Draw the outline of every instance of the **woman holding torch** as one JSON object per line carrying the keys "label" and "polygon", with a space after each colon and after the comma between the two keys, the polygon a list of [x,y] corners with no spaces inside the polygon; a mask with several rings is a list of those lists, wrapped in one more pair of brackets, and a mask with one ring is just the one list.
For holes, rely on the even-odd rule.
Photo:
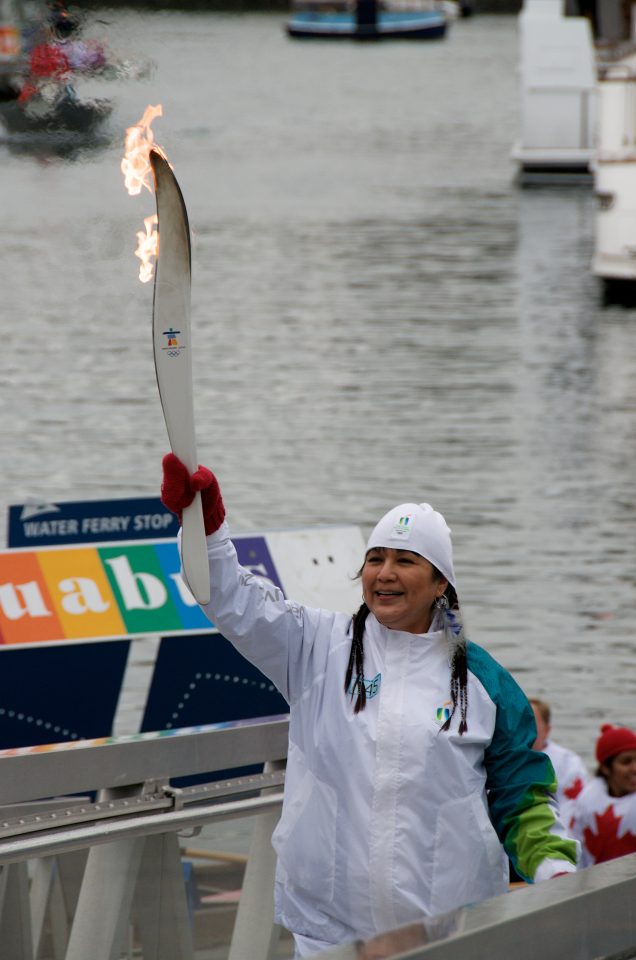
{"label": "woman holding torch", "polygon": [[531,748],[537,735],[532,709],[512,677],[486,651],[465,639],[456,586],[450,531],[442,515],[427,504],[403,503],[382,517],[369,538],[360,573],[363,602],[355,615],[305,608],[264,589],[239,566],[230,535],[218,481],[205,467],[192,475],[172,453],[163,462],[162,501],[179,516],[200,489],[207,537],[211,598],[203,610],[237,649],[269,677],[290,705],[290,733],[283,813],[272,840],[277,853],[276,920],[293,933],[299,958],[496,895],[508,889],[508,856],[520,876],[531,883],[576,870],[579,845],[564,832],[554,800],[555,776],[549,758]]}

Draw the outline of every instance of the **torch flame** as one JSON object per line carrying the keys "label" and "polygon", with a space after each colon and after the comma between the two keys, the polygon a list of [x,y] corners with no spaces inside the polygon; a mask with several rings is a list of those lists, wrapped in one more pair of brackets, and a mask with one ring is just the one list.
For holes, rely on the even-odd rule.
{"label": "torch flame", "polygon": [[149,105],[140,121],[134,126],[127,128],[125,139],[125,154],[121,162],[121,169],[125,179],[125,185],[128,192],[132,196],[140,194],[143,187],[152,192],[149,176],[151,169],[149,159],[149,153],[154,144],[154,135],[150,125],[157,116],[162,116],[162,105],[153,106]]}
{"label": "torch flame", "polygon": [[138,244],[135,254],[141,261],[139,276],[140,281],[144,283],[149,282],[153,276],[154,266],[152,258],[156,258],[158,251],[158,243],[159,235],[156,229],[158,222],[158,216],[154,214],[143,219],[146,230],[145,235],[142,230],[137,232],[137,238]]}
{"label": "torch flame", "polygon": [[[131,196],[139,195],[144,187],[153,193],[151,180],[150,149],[154,150],[167,160],[165,154],[154,142],[154,136],[151,125],[155,118],[162,115],[162,105],[153,106],[148,105],[140,121],[126,130],[125,143],[125,153],[121,163],[121,169],[124,176],[126,189]],[[145,234],[141,231],[136,232],[138,244],[135,254],[141,261],[139,276],[140,281],[146,283],[152,279],[154,270],[154,259],[158,253],[158,233],[156,229],[158,218],[155,214],[144,219]]]}

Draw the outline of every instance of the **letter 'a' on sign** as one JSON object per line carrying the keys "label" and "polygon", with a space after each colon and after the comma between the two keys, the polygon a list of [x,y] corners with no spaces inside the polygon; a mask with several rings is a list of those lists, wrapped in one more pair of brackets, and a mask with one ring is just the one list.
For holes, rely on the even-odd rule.
{"label": "letter 'a' on sign", "polygon": [[56,615],[62,627],[64,636],[70,639],[84,638],[94,633],[110,636],[124,636],[127,631],[99,556],[93,548],[86,547],[77,549],[53,550],[43,550],[38,553],[38,562],[53,601]]}

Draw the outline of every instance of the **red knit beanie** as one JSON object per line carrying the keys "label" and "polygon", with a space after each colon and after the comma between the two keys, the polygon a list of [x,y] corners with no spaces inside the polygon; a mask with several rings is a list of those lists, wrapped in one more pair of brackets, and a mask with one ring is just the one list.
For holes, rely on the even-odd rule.
{"label": "red knit beanie", "polygon": [[610,724],[604,724],[601,728],[601,735],[598,740],[596,746],[596,758],[600,764],[604,762],[622,752],[636,750],[636,734],[628,728],[614,726]]}

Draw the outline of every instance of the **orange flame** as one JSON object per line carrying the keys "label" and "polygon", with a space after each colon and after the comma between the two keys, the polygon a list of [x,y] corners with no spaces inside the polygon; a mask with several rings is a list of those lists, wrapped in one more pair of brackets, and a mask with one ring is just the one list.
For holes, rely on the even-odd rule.
{"label": "orange flame", "polygon": [[149,153],[154,144],[154,135],[150,125],[157,116],[162,116],[162,106],[158,105],[154,107],[149,105],[140,121],[134,126],[127,128],[125,139],[125,153],[121,163],[121,169],[124,176],[126,189],[131,196],[140,194],[143,187],[152,192],[152,188],[149,177],[151,170],[149,159]]}
{"label": "orange flame", "polygon": [[158,223],[158,216],[154,214],[143,219],[146,230],[145,235],[142,230],[137,232],[137,238],[138,244],[135,254],[141,261],[139,276],[140,281],[144,283],[149,282],[153,276],[154,267],[153,260],[158,255],[158,240],[159,236],[156,227]]}
{"label": "orange flame", "polygon": [[[143,188],[153,192],[149,155],[151,148],[165,156],[164,152],[154,143],[154,136],[151,125],[155,118],[162,115],[162,105],[153,106],[149,105],[138,123],[126,129],[124,157],[121,162],[121,168],[129,195],[134,196],[140,194]],[[154,260],[158,253],[158,233],[156,229],[158,219],[156,214],[144,219],[146,232],[138,231],[137,236],[138,245],[135,254],[141,261],[139,276],[140,281],[146,283],[152,279],[154,271]]]}

